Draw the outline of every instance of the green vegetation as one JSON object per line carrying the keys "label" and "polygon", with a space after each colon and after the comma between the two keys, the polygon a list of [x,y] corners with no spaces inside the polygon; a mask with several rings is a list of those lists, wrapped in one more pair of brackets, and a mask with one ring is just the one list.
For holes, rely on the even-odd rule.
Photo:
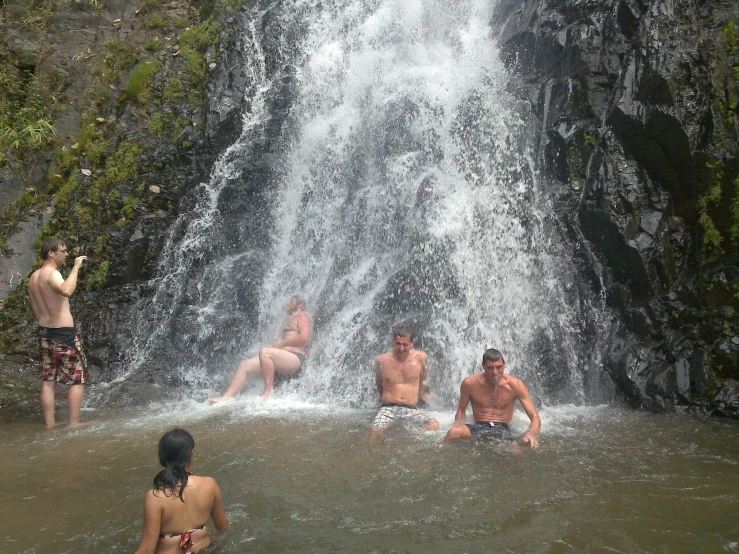
{"label": "green vegetation", "polygon": [[[200,0],[201,23],[192,25],[193,19],[187,16],[171,21],[160,10],[169,0],[143,0],[144,26],[151,31],[144,38],[144,59],[140,59],[133,45],[113,37],[97,48],[93,55],[81,57],[80,62],[87,65],[96,83],[89,96],[71,100],[83,109],[77,133],[62,145],[52,124],[60,112],[54,103],[56,96],[65,89],[62,72],[57,80],[49,79],[43,90],[31,73],[25,73],[7,63],[0,62],[0,167],[14,175],[24,167],[29,180],[37,155],[57,145],[48,174],[48,188],[28,187],[23,196],[0,212],[0,248],[16,225],[28,216],[29,211],[47,209],[53,197],[55,204],[49,223],[37,240],[60,234],[73,240],[79,247],[94,248],[97,259],[104,259],[112,247],[107,240],[111,225],[128,225],[157,201],[146,195],[147,181],[138,180],[132,191],[131,182],[140,174],[139,159],[145,148],[130,140],[115,139],[121,130],[116,120],[125,116],[139,121],[139,130],[157,136],[181,150],[192,148],[192,110],[201,110],[205,101],[208,50],[215,45],[217,57],[222,28],[210,17],[225,9],[241,9],[242,0]],[[25,23],[42,29],[54,13],[68,4],[68,0],[39,0],[28,4]],[[163,73],[163,63],[157,58],[166,46],[156,30],[169,27],[177,30],[178,57],[173,58],[174,66]],[[102,288],[109,281],[110,267],[101,265],[87,281],[87,289]],[[163,109],[148,118],[148,109],[153,101]],[[84,3],[100,10],[105,2],[101,0],[88,0]],[[170,213],[176,209],[167,198],[163,203]]]}
{"label": "green vegetation", "polygon": [[573,185],[577,183],[580,178],[583,166],[583,160],[579,148],[575,145],[571,145],[568,150],[568,164],[570,176],[570,183]]}
{"label": "green vegetation", "polygon": [[571,184],[575,185],[579,181],[585,177],[584,172],[586,163],[590,158],[594,150],[598,140],[598,133],[596,129],[589,131],[584,131],[575,135],[567,151],[568,164]]}
{"label": "green vegetation", "polygon": [[51,122],[54,104],[47,106],[41,97],[39,85],[35,77],[28,72],[19,71],[3,61],[0,65],[0,168],[4,168],[12,174],[19,175],[27,186],[26,191],[19,199],[4,208],[0,214],[0,249],[17,228],[18,222],[26,217],[28,210],[40,202],[35,189],[31,185],[31,176],[38,155],[53,146],[57,139],[57,133]]}
{"label": "green vegetation", "polygon": [[154,134],[163,134],[169,127],[172,122],[173,118],[172,114],[162,112],[158,112],[153,115],[149,121],[148,125],[148,129],[149,133]]}
{"label": "green vegetation", "polygon": [[162,98],[164,102],[175,103],[186,97],[186,96],[182,82],[178,77],[172,77],[165,88]]}
{"label": "green vegetation", "polygon": [[739,52],[739,43],[737,39],[737,33],[736,24],[733,22],[729,22],[724,26],[724,30],[725,46],[727,53],[732,55]]}
{"label": "green vegetation", "polygon": [[732,240],[735,244],[739,245],[739,175],[733,182],[735,198],[731,206],[732,224],[731,231],[731,236]]}
{"label": "green vegetation", "polygon": [[192,124],[188,120],[178,117],[175,122],[175,125],[173,134],[173,138],[175,141],[179,139],[183,133],[186,127],[190,126]]}
{"label": "green vegetation", "polygon": [[[714,171],[714,181],[707,193],[699,199],[698,206],[700,215],[699,220],[699,224],[703,227],[704,233],[703,239],[704,249],[707,252],[716,252],[720,250],[723,237],[720,232],[716,227],[714,221],[709,214],[711,210],[719,205],[722,196],[721,181],[723,175],[721,171]],[[707,168],[715,170],[713,164],[707,163]]]}
{"label": "green vegetation", "polygon": [[721,234],[715,226],[714,222],[708,214],[706,209],[702,205],[699,221],[704,230],[704,235],[703,239],[704,247],[708,253],[720,250],[721,245],[723,238]]}
{"label": "green vegetation", "polygon": [[123,73],[131,68],[137,61],[132,46],[117,39],[110,39],[103,47],[103,55],[102,60],[93,67],[92,71],[94,76],[98,78],[106,96],[109,94],[109,86],[116,84],[120,81]]}
{"label": "green vegetation", "polygon": [[123,141],[118,147],[116,151],[113,155],[109,166],[99,181],[101,189],[107,192],[115,185],[139,175],[139,166],[136,159],[138,155],[143,153],[144,149],[136,143],[131,141]]}
{"label": "green vegetation", "polygon": [[[720,162],[706,164],[712,175],[711,185],[698,201],[699,222],[704,231],[704,248],[706,252],[718,253],[727,236],[735,246],[739,246],[739,174],[727,178],[725,174],[726,166]],[[730,221],[728,225],[723,224],[723,234],[717,226],[713,216],[721,210],[726,210],[727,203],[722,204],[722,200],[728,203]]]}
{"label": "green vegetation", "polygon": [[28,72],[14,72],[13,67],[3,63],[0,67],[0,152],[5,165],[11,158],[20,162],[28,160],[32,161],[40,150],[47,149],[55,143],[56,132],[50,121],[50,110],[39,93],[38,84],[34,76]]}
{"label": "green vegetation", "polygon": [[163,16],[159,14],[153,14],[146,23],[146,27],[152,29],[160,29],[166,27],[166,22]]}
{"label": "green vegetation", "polygon": [[134,208],[139,204],[139,199],[134,196],[129,196],[124,202],[120,212],[122,217],[128,220],[132,220],[134,217]]}
{"label": "green vegetation", "polygon": [[154,37],[156,38],[147,41],[144,47],[147,51],[152,52],[158,52],[164,48],[164,44],[158,37]]}
{"label": "green vegetation", "polygon": [[143,105],[147,104],[151,96],[151,88],[162,64],[157,60],[141,62],[133,71],[130,76],[128,84],[121,97],[124,100],[133,101]]}
{"label": "green vegetation", "polygon": [[54,14],[58,9],[61,3],[60,0],[43,0],[37,3],[29,2],[26,7],[26,12],[22,19],[23,23],[26,25],[42,29],[46,27]]}
{"label": "green vegetation", "polygon": [[98,290],[103,289],[109,278],[110,270],[110,262],[107,260],[102,262],[96,271],[87,280],[88,289],[93,290]]}
{"label": "green vegetation", "polygon": [[205,94],[206,68],[206,59],[205,54],[210,46],[218,44],[222,27],[220,23],[212,21],[208,21],[182,33],[178,40],[180,47],[180,55],[184,61],[189,85],[197,88],[200,92],[201,96]]}

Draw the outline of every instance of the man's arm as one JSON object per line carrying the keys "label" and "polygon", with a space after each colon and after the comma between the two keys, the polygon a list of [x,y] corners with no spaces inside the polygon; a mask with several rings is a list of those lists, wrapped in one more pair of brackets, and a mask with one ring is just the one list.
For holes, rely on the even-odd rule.
{"label": "man's arm", "polygon": [[532,447],[537,447],[539,443],[538,439],[541,426],[541,421],[537,410],[530,396],[529,390],[523,382],[519,380],[519,384],[517,387],[518,399],[529,418],[531,422],[528,430],[522,438],[522,442]]}
{"label": "man's arm", "polygon": [[77,284],[79,270],[82,264],[87,257],[85,256],[76,257],[72,270],[66,280],[63,279],[59,271],[52,272],[47,282],[50,288],[56,293],[66,297],[71,297],[76,288]]}
{"label": "man's arm", "polygon": [[380,360],[379,362],[379,357],[375,359],[375,367],[376,387],[381,398],[382,398],[383,393],[382,370],[382,366]]}
{"label": "man's arm", "polygon": [[464,423],[466,419],[466,410],[469,404],[471,398],[470,391],[470,385],[468,381],[469,377],[463,380],[463,381],[460,387],[460,398],[459,402],[458,409],[455,415],[455,423]]}
{"label": "man's arm", "polygon": [[426,384],[428,377],[428,368],[427,364],[428,360],[428,356],[423,352],[421,352],[420,360],[421,366],[421,370],[419,378],[419,392],[418,397],[424,404],[428,405],[429,401],[426,395]]}
{"label": "man's arm", "polygon": [[296,317],[296,321],[298,332],[298,334],[292,337],[275,341],[274,346],[277,348],[281,348],[285,346],[304,347],[309,342],[311,335],[311,322],[309,316],[306,314],[302,313]]}

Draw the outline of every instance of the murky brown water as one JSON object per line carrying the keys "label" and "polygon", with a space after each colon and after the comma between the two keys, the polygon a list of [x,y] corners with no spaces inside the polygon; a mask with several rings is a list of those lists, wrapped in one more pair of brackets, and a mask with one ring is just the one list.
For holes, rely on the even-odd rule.
{"label": "murky brown water", "polygon": [[[737,462],[739,425],[684,416],[657,416],[614,409],[561,407],[543,410],[543,446],[516,456],[500,445],[465,443],[441,448],[442,433],[392,433],[381,445],[367,445],[368,411],[331,411],[327,408],[275,401],[266,405],[252,399],[211,410],[195,403],[153,407],[144,413],[99,414],[97,424],[84,430],[44,432],[39,424],[7,424],[0,429],[0,464],[4,473],[0,490],[0,551],[22,553],[134,552],[142,529],[142,498],[157,471],[156,444],[162,433],[176,425],[188,428],[197,440],[194,472],[214,476],[222,488],[232,527],[218,535],[223,553],[260,552],[340,553],[587,552],[739,552],[739,466]],[[443,430],[451,424],[452,413],[440,413]]]}

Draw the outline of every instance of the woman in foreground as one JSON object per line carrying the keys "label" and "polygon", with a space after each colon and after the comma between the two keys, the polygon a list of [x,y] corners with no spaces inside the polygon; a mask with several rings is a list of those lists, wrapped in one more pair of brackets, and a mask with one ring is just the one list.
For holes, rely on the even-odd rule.
{"label": "woman in foreground", "polygon": [[193,475],[188,471],[192,463],[195,443],[191,434],[183,429],[174,429],[163,436],[159,443],[159,461],[164,468],[154,479],[153,488],[146,493],[144,509],[144,528],[140,544],[136,554],[174,554],[207,553],[215,551],[215,542],[208,539],[206,527],[208,520],[211,516],[218,531],[228,528],[229,521],[224,509],[220,490],[214,478]]}

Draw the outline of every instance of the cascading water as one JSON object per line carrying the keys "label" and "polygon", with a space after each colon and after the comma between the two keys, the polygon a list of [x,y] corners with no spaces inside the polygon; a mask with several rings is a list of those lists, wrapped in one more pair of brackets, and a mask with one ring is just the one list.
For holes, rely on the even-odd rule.
{"label": "cascading water", "polygon": [[[287,389],[305,401],[365,407],[376,403],[372,360],[390,347],[391,328],[409,324],[432,359],[430,385],[443,406],[455,403],[460,380],[477,370],[485,347],[501,348],[513,373],[525,379],[539,402],[584,402],[596,383],[598,310],[577,286],[536,172],[535,138],[529,104],[508,93],[509,77],[500,60],[493,26],[495,1],[451,0],[300,0],[243,16],[253,21],[267,17],[282,30],[299,30],[276,51],[281,58],[266,63],[255,24],[240,38],[253,67],[242,136],[222,157],[191,210],[184,213],[173,230],[160,268],[156,294],[141,308],[148,313],[138,337],[137,356],[127,361],[127,375],[133,374],[169,340],[176,358],[168,363],[189,385],[222,384],[242,356],[253,355],[260,344],[270,343],[291,294],[305,295],[315,326],[308,367]],[[275,128],[269,93],[288,80],[294,95],[276,134],[265,148],[266,128]],[[236,197],[244,209],[227,209]]]}

